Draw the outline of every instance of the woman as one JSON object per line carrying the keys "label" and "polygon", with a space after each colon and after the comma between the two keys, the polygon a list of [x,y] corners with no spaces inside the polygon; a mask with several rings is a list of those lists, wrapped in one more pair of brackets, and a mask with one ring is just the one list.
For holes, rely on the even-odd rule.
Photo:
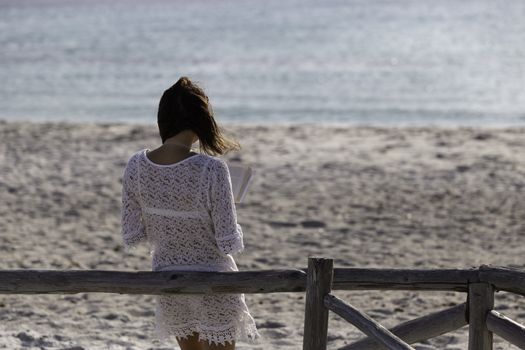
{"label": "woman", "polygon": [[[165,91],[160,101],[158,113],[158,124],[162,145],[154,150],[144,149],[131,156],[124,171],[122,197],[122,235],[127,250],[144,241],[149,242],[152,250],[152,270],[157,271],[171,270],[184,271],[239,271],[231,254],[238,253],[244,249],[242,229],[237,221],[229,172],[226,163],[216,156],[239,148],[239,144],[225,137],[216,123],[206,95],[201,88],[183,76],[172,87]],[[259,337],[254,321],[247,308],[243,294],[221,294],[199,295],[181,295],[158,296],[156,310],[156,330],[159,337],[163,339],[175,336],[182,350],[234,349],[236,340],[252,341]],[[192,144],[199,140],[201,153],[191,151]]]}

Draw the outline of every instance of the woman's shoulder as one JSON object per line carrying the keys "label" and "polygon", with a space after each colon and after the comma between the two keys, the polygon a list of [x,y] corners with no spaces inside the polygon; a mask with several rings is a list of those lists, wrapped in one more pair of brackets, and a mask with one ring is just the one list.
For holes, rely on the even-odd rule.
{"label": "woman's shoulder", "polygon": [[147,149],[141,149],[137,151],[136,151],[129,156],[128,161],[128,163],[130,163],[134,162],[139,159],[145,153]]}
{"label": "woman's shoulder", "polygon": [[125,168],[135,167],[135,164],[136,166],[138,160],[142,157],[147,149],[141,149],[131,154],[128,158]]}
{"label": "woman's shoulder", "polygon": [[225,160],[221,158],[218,157],[205,154],[200,154],[200,156],[206,166],[211,169],[219,169],[227,166]]}
{"label": "woman's shoulder", "polygon": [[148,150],[147,148],[143,148],[143,149],[138,150],[131,155],[130,158],[130,159],[134,159],[138,158],[144,154],[146,154],[144,153]]}

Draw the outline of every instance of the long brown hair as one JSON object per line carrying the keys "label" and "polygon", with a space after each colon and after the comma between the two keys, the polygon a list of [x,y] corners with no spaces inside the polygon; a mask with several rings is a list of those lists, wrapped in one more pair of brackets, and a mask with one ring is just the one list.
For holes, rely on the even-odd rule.
{"label": "long brown hair", "polygon": [[186,77],[181,77],[175,84],[164,92],[159,103],[158,116],[157,121],[161,138],[163,143],[169,138],[185,130],[191,130],[198,136],[200,143],[200,148],[201,152],[211,155],[221,155],[233,150],[240,150],[240,144],[236,141],[224,135],[223,129],[216,124],[213,113],[208,97],[199,86]]}

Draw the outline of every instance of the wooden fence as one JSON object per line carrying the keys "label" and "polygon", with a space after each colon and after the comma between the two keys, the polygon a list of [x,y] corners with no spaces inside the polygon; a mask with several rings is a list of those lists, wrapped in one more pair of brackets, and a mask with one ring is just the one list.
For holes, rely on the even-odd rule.
{"label": "wooden fence", "polygon": [[[520,348],[525,349],[525,327],[493,310],[494,302],[494,292],[499,290],[511,292],[525,296],[525,272],[508,269],[485,266],[469,270],[453,269],[432,270],[333,268],[333,259],[308,258],[308,269],[243,271],[237,272],[182,272],[168,271],[129,272],[82,270],[0,270],[0,294],[65,294],[91,292],[161,295],[173,294],[306,292],[303,350],[325,350],[327,345],[328,312],[332,311],[357,327],[369,337],[346,346],[339,350],[388,349],[414,349],[409,345],[469,325],[469,350],[492,350],[492,333],[496,334]],[[332,290],[391,290],[454,291],[467,293],[467,301],[460,305],[403,323],[389,330],[377,323],[364,313],[331,294]]]}
{"label": "wooden fence", "polygon": [[[478,269],[464,270],[373,270],[333,269],[333,260],[311,258],[308,262],[303,350],[325,350],[327,345],[328,312],[333,311],[365,333],[369,337],[339,349],[344,350],[384,349],[401,350],[414,349],[409,344],[419,342],[457,329],[469,324],[469,350],[488,350],[493,348],[493,332],[520,348],[525,350],[525,327],[493,310],[495,290],[505,290],[525,296],[525,272],[482,266]],[[359,288],[348,289],[363,289],[367,284],[369,289],[396,289],[458,291],[467,293],[467,302],[414,320],[401,324],[389,330],[382,326],[360,310],[331,294],[331,290],[343,281],[348,282],[347,277],[355,281],[359,279]],[[349,276],[353,272],[357,273],[353,276]]]}

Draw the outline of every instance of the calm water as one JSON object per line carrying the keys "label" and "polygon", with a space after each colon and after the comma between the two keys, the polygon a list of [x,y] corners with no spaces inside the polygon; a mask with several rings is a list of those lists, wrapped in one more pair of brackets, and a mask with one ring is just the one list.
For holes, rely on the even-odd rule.
{"label": "calm water", "polygon": [[25,120],[122,121],[155,122],[158,98],[180,75],[187,75],[201,82],[209,94],[219,120],[254,122],[341,122],[379,124],[525,125],[525,0],[462,1],[430,0],[399,1],[359,0],[324,1],[302,0],[191,0],[118,0],[106,1],[0,0],[0,119]]}

